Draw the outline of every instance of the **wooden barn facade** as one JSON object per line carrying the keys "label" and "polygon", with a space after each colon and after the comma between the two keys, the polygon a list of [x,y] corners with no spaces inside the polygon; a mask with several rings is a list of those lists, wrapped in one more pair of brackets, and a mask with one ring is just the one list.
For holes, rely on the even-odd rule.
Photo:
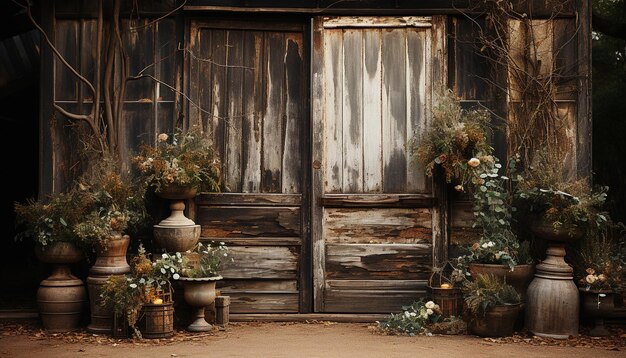
{"label": "wooden barn facade", "polygon": [[[243,315],[318,313],[389,313],[425,294],[431,268],[446,260],[454,245],[466,244],[471,234],[471,207],[451,196],[440,178],[430,179],[412,159],[407,149],[412,137],[429,126],[434,98],[449,87],[467,107],[480,103],[504,114],[517,101],[514,94],[503,96],[492,89],[487,79],[492,70],[477,50],[476,29],[481,20],[467,1],[437,0],[419,1],[227,0],[163,1],[129,2],[121,21],[130,30],[124,36],[131,74],[149,75],[129,83],[124,105],[124,123],[119,132],[126,158],[142,142],[152,142],[158,133],[199,124],[211,136],[223,162],[223,192],[200,194],[188,213],[202,228],[202,239],[227,242],[236,260],[223,271],[222,294],[232,297],[231,313]],[[520,1],[521,10],[532,9],[536,30],[526,31],[512,20],[510,41],[523,41],[524,36],[541,37],[534,55],[542,58],[543,66],[560,69],[555,100],[566,124],[569,166],[576,175],[589,175],[591,162],[590,101],[590,1],[569,0],[555,17],[549,1]],[[75,152],[65,120],[52,104],[78,112],[94,103],[83,87],[42,44],[40,193],[63,190],[75,170]],[[69,62],[92,77],[97,20],[94,1],[43,1],[43,27]],[[505,130],[493,138],[498,154],[507,155],[507,138]]]}

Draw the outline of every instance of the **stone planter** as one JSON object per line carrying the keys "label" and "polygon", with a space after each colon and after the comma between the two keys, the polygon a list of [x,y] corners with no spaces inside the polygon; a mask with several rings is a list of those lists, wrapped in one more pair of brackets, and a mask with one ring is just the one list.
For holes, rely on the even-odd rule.
{"label": "stone planter", "polygon": [[46,246],[37,246],[34,253],[38,259],[45,263],[53,264],[53,272],[49,277],[41,282],[37,294],[37,302],[44,329],[54,332],[66,332],[78,329],[82,312],[86,302],[87,295],[83,282],[71,273],[69,264],[80,262],[84,257],[83,252],[70,242],[57,242]]}
{"label": "stone planter", "polygon": [[221,275],[215,277],[195,278],[181,277],[179,280],[183,282],[184,290],[184,298],[186,303],[196,309],[195,320],[186,328],[190,331],[197,332],[208,331],[213,327],[205,321],[205,308],[214,302],[216,297],[216,292],[215,287],[217,281],[222,279]]}
{"label": "stone planter", "polygon": [[161,190],[154,193],[161,198],[171,200],[170,206],[171,214],[169,217],[161,221],[157,226],[166,227],[191,226],[195,225],[195,223],[184,215],[185,204],[185,200],[195,197],[197,193],[198,187],[174,185],[167,185],[169,186],[162,187]]}

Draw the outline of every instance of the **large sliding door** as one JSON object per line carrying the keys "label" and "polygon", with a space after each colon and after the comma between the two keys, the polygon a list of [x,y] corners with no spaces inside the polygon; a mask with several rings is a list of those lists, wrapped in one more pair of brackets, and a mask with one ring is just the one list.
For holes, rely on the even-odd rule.
{"label": "large sliding door", "polygon": [[398,310],[401,305],[410,303],[423,294],[438,247],[446,244],[439,229],[440,213],[431,182],[413,161],[407,150],[412,135],[428,126],[433,91],[442,87],[445,62],[442,19],[436,21],[429,17],[379,18],[339,18],[318,18],[314,24],[313,53],[313,196],[312,224],[315,309],[320,312],[388,312]]}

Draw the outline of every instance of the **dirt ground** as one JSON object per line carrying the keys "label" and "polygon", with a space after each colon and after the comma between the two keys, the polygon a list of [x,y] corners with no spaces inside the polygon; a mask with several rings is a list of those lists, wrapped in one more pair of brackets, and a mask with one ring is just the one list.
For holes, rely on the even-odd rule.
{"label": "dirt ground", "polygon": [[178,330],[172,339],[150,340],[119,340],[90,334],[83,331],[63,334],[51,334],[39,329],[18,324],[0,324],[0,357],[191,357],[209,356],[216,357],[424,357],[536,357],[626,357],[626,334],[620,329],[610,338],[594,339],[587,337],[562,341],[540,339],[536,337],[516,336],[504,339],[486,339],[470,336],[450,336],[440,335],[411,337],[384,335],[374,329],[373,325],[324,322],[306,323],[232,323],[227,329],[195,334]]}

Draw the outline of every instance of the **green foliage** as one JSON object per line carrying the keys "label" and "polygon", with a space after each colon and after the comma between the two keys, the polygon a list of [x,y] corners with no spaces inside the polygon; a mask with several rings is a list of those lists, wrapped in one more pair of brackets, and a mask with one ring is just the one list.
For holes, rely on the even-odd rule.
{"label": "green foliage", "polygon": [[220,161],[211,141],[199,130],[194,128],[185,133],[180,130],[171,135],[163,133],[159,135],[155,146],[142,145],[138,156],[134,157],[133,161],[139,170],[146,183],[158,192],[164,187],[170,185],[190,186],[214,192],[220,191],[219,185],[220,169]]}
{"label": "green foliage", "polygon": [[518,292],[511,286],[503,282],[492,274],[486,275],[479,274],[471,281],[467,281],[464,285],[463,289],[465,302],[468,309],[472,315],[476,317],[483,316],[492,307],[503,305],[511,305],[518,304],[522,301]]}
{"label": "green foliage", "polygon": [[72,242],[79,245],[83,243],[78,235],[74,232],[74,228],[83,218],[83,214],[82,208],[89,205],[89,198],[80,195],[75,190],[68,193],[59,193],[48,196],[46,203],[42,200],[30,200],[25,204],[15,203],[15,209],[17,216],[17,224],[21,227],[22,231],[16,236],[16,240],[21,240],[25,238],[31,238],[37,243],[45,246],[58,241],[65,241]]}
{"label": "green foliage", "polygon": [[395,334],[407,334],[411,336],[425,331],[428,325],[437,322],[441,316],[441,311],[439,306],[432,301],[429,301],[425,303],[421,299],[408,306],[402,306],[402,313],[396,314],[390,314],[384,322],[378,322],[378,327],[384,331]]}
{"label": "green foliage", "polygon": [[226,245],[222,241],[218,244],[203,244],[199,242],[194,251],[198,256],[198,263],[188,263],[182,271],[183,276],[194,278],[209,277],[219,276],[219,271],[223,263],[229,257],[229,251]]}
{"label": "green foliage", "polygon": [[592,191],[586,180],[567,180],[563,178],[563,161],[555,156],[549,155],[544,151],[537,151],[534,156],[530,166],[525,171],[523,176],[518,181],[515,194],[516,206],[520,208],[520,214],[527,216],[534,216],[545,220],[553,226],[555,231],[566,229],[572,236],[578,229],[585,230],[600,227],[608,221],[608,214],[602,210],[606,199],[607,188],[602,188]]}

